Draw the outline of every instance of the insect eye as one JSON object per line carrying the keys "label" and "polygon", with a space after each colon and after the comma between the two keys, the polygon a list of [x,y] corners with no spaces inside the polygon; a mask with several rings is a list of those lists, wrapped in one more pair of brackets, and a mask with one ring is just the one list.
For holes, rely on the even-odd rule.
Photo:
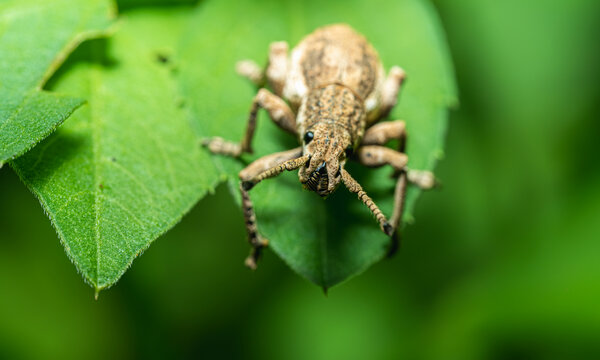
{"label": "insect eye", "polygon": [[345,154],[347,158],[352,156],[354,150],[352,145],[349,145],[345,150]]}
{"label": "insect eye", "polygon": [[304,140],[305,144],[307,144],[311,141],[313,140],[314,135],[312,131],[307,131],[304,135]]}

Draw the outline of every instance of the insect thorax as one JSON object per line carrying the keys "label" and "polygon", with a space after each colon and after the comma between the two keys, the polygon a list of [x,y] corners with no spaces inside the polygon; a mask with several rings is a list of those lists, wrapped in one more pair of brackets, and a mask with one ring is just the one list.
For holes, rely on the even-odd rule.
{"label": "insect thorax", "polygon": [[298,125],[299,135],[301,136],[315,127],[324,128],[330,128],[332,136],[332,141],[343,133],[347,133],[350,137],[350,143],[355,146],[363,136],[366,124],[366,115],[363,100],[349,88],[343,85],[337,84],[330,84],[310,90],[299,111],[298,120]]}

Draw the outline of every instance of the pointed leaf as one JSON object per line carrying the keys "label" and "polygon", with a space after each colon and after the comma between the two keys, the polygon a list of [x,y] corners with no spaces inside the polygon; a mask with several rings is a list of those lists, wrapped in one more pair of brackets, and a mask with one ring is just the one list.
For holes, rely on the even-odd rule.
{"label": "pointed leaf", "polygon": [[191,129],[173,77],[172,45],[178,37],[184,12],[161,10],[129,12],[113,38],[88,42],[75,52],[65,71],[57,81],[56,90],[84,95],[89,103],[73,114],[72,118],[43,143],[14,162],[14,168],[39,199],[56,229],[68,255],[88,282],[99,290],[116,282],[135,258],[155,239],[174,225],[218,181],[217,173],[208,156],[200,147]]}
{"label": "pointed leaf", "polygon": [[21,0],[17,1],[0,1],[0,100],[0,164],[24,153],[52,132],[59,125],[77,108],[83,104],[83,99],[48,93],[41,90],[42,86],[72,50],[85,39],[101,36],[110,25],[114,16],[112,2],[107,0]]}
{"label": "pointed leaf", "polygon": [[[447,107],[456,102],[453,74],[446,44],[434,10],[428,2],[416,0],[388,1],[367,1],[351,0],[342,2],[312,1],[231,1],[206,2],[200,5],[180,47],[182,56],[181,85],[184,93],[195,95],[190,99],[197,132],[202,136],[220,136],[233,140],[240,139],[245,128],[251,99],[256,90],[234,72],[235,61],[248,58],[264,64],[270,41],[287,40],[292,47],[304,36],[319,26],[340,22],[348,23],[368,38],[379,52],[386,68],[400,64],[407,72],[409,81],[402,91],[399,104],[393,111],[391,119],[406,119],[410,138],[407,150],[412,168],[432,170],[441,156],[447,121]],[[366,207],[342,187],[324,201],[315,194],[303,191],[295,173],[287,173],[258,185],[251,193],[256,209],[259,229],[270,241],[270,247],[295,271],[320,286],[329,287],[361,272],[385,256],[390,241],[379,229]],[[394,183],[390,169],[368,170],[354,163],[349,169],[386,214],[391,213]],[[262,111],[254,141],[256,156],[245,158],[250,160],[263,155],[297,146],[297,141],[274,126]],[[242,167],[242,162],[214,155],[213,160],[220,171],[230,177],[233,191],[237,194],[237,173]],[[419,190],[411,186],[408,190],[405,219],[410,219]]]}

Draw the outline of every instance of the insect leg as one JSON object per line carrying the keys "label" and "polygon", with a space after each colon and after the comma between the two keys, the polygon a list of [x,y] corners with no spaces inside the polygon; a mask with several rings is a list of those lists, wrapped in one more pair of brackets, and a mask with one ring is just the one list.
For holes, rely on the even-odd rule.
{"label": "insect leg", "polygon": [[358,160],[364,165],[371,167],[379,167],[385,165],[390,165],[399,172],[394,193],[394,208],[389,223],[393,229],[392,234],[397,229],[403,212],[407,180],[406,172],[404,169],[409,159],[406,154],[393,150],[383,146],[372,146],[362,146],[357,152]]}
{"label": "insect leg", "polygon": [[286,82],[288,70],[288,44],[284,41],[280,41],[278,42],[274,42],[270,44],[269,57],[269,63],[266,70],[266,75],[269,85],[278,96],[283,96],[283,91]]}
{"label": "insect leg", "polygon": [[[395,139],[399,139],[398,152],[404,152],[407,136],[405,126],[405,122],[400,119],[395,121],[387,121],[374,125],[366,131],[362,141],[362,145],[383,145],[389,141]],[[400,168],[394,167],[398,172],[396,175],[401,171],[407,170],[408,180],[413,183],[424,189],[431,189],[435,184],[435,177],[431,172],[419,170]],[[388,164],[385,159],[396,159],[396,156],[392,156],[387,150],[379,150],[375,147],[369,146],[368,149],[362,151],[365,158],[360,161],[367,166],[380,166]],[[383,157],[384,161],[377,162],[373,163],[374,158],[367,158],[365,155]]]}
{"label": "insect leg", "polygon": [[240,75],[250,80],[256,87],[264,87],[267,81],[277,96],[282,96],[287,76],[288,64],[288,44],[283,41],[270,43],[269,58],[266,70],[263,70],[257,63],[252,60],[241,60],[236,63],[236,72]]}
{"label": "insect leg", "polygon": [[400,171],[405,170],[405,167],[408,161],[408,156],[405,154],[384,146],[374,145],[369,145],[365,146],[361,146],[357,152],[358,160],[364,165],[370,167],[379,167],[385,165],[391,165],[396,170]]}
{"label": "insect leg", "polygon": [[399,224],[403,212],[406,187],[408,181],[412,182],[424,189],[428,189],[433,187],[435,180],[431,172],[407,169],[406,166],[408,159],[407,155],[383,146],[373,145],[369,145],[358,148],[357,155],[358,159],[363,165],[371,167],[379,167],[385,165],[389,165],[399,172],[394,195],[394,207],[392,215],[389,222],[395,231]]}
{"label": "insect leg", "polygon": [[379,111],[371,123],[377,122],[383,118],[387,117],[392,109],[396,105],[398,98],[398,94],[400,90],[401,86],[405,79],[406,75],[405,71],[401,68],[397,66],[393,66],[390,70],[387,77],[384,81],[382,91],[381,89],[380,107]]}
{"label": "insect leg", "polygon": [[387,121],[376,124],[366,130],[361,145],[383,145],[389,141],[395,139],[400,139],[400,147],[399,151],[403,151],[404,144],[406,137],[406,126],[404,120],[397,120],[393,121]]}
{"label": "insect leg", "polygon": [[394,227],[388,222],[386,218],[378,207],[370,197],[366,193],[363,189],[361,185],[344,169],[342,169],[341,174],[343,183],[351,193],[356,193],[358,197],[369,209],[373,214],[378,222],[382,231],[386,234],[390,236],[394,233]]}
{"label": "insect leg", "polygon": [[225,140],[219,137],[208,138],[203,141],[202,145],[208,148],[211,152],[236,157],[245,152],[253,153],[251,145],[256,126],[257,113],[260,107],[268,111],[270,117],[278,126],[284,130],[294,134],[296,133],[295,115],[286,103],[282,99],[262,87],[253,100],[245,133],[240,143],[236,143]]}
{"label": "insect leg", "polygon": [[240,189],[242,200],[242,207],[246,228],[248,235],[248,241],[251,247],[250,255],[245,259],[245,265],[252,270],[256,269],[258,260],[261,254],[262,248],[268,246],[268,240],[263,238],[259,233],[256,222],[256,217],[252,202],[249,196],[249,192],[240,184]]}
{"label": "insect leg", "polygon": [[240,185],[240,190],[242,198],[242,207],[245,220],[246,228],[248,235],[248,240],[252,248],[250,254],[245,262],[246,266],[252,269],[255,269],[263,247],[267,246],[268,241],[260,236],[257,226],[255,213],[252,202],[249,196],[249,189],[245,189],[243,185],[246,180],[251,179],[269,169],[275,167],[280,164],[299,157],[302,155],[302,147],[265,156],[253,162],[240,172],[239,176],[242,182]]}
{"label": "insect leg", "polygon": [[[398,152],[404,152],[404,148],[406,145],[406,124],[401,120],[396,120],[394,121],[386,121],[372,126],[366,131],[362,141],[362,145],[382,145],[391,140],[396,139],[400,140],[398,147]],[[408,170],[408,180],[423,189],[429,189],[435,186],[435,177],[430,171],[409,169],[395,169],[399,172],[404,170]],[[386,165],[384,163],[376,166]]]}
{"label": "insect leg", "polygon": [[242,60],[237,62],[235,68],[237,73],[251,81],[255,86],[259,87],[263,87],[265,84],[265,75],[263,70],[257,63],[252,60]]}

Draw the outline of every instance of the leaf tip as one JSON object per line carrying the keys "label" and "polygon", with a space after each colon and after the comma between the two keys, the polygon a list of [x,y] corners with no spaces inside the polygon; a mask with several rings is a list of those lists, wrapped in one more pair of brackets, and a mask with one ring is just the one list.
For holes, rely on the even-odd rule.
{"label": "leaf tip", "polygon": [[323,292],[326,297],[328,296],[328,287],[324,286],[322,288]]}

